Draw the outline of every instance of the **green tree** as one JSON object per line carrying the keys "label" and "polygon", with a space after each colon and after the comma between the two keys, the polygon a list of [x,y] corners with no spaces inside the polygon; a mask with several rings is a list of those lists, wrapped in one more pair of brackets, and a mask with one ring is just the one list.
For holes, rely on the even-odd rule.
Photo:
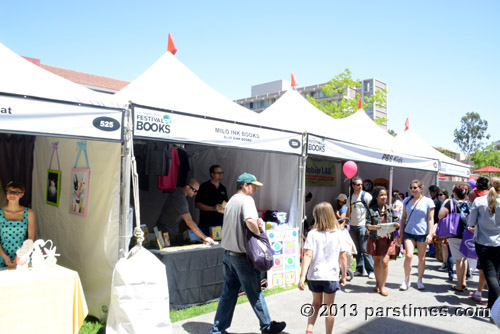
{"label": "green tree", "polygon": [[466,115],[461,118],[461,129],[454,129],[454,142],[458,145],[460,149],[463,153],[467,154],[467,160],[470,161],[470,155],[474,153],[477,150],[483,147],[482,139],[489,139],[490,135],[486,133],[488,126],[488,122],[482,119],[478,113],[474,112],[464,114]]}
{"label": "green tree", "polygon": [[478,150],[471,155],[471,159],[474,163],[476,170],[483,167],[490,166],[500,167],[500,152],[497,147],[498,143],[492,143],[487,146],[482,150]]}
{"label": "green tree", "polygon": [[454,153],[446,149],[438,148],[437,149],[437,150],[451,158],[455,159],[455,157]]}
{"label": "green tree", "polygon": [[[350,69],[345,69],[344,72],[336,76],[320,88],[327,97],[333,97],[336,99],[330,102],[325,99],[320,100],[310,96],[307,96],[307,100],[316,107],[332,117],[337,119],[347,117],[357,112],[359,100],[361,96],[358,92],[352,97],[349,98],[347,93],[351,89],[355,89],[361,85],[360,80],[353,80]],[[385,107],[387,100],[387,90],[377,90],[370,96],[365,96],[362,102],[362,107],[363,109],[374,104],[378,107]],[[378,124],[383,124],[387,123],[387,118],[379,118],[374,121]]]}

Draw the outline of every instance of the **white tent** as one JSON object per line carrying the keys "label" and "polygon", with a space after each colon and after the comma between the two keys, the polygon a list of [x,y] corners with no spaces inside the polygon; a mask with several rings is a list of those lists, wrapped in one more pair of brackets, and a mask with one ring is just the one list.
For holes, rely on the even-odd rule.
{"label": "white tent", "polygon": [[439,160],[439,173],[447,175],[465,177],[470,177],[470,166],[469,166],[449,157],[435,149],[421,138],[413,129],[408,129],[396,135],[396,145],[401,149],[405,148],[410,148],[415,156],[424,157]]}
{"label": "white tent", "polygon": [[[121,150],[123,109],[118,109],[112,97],[97,93],[53,74],[26,60],[0,44],[0,133],[20,134],[37,136],[33,155],[32,188],[31,201],[36,220],[36,238],[51,239],[60,255],[58,263],[79,273],[83,286],[90,313],[97,316],[103,316],[103,306],[108,306],[112,271],[118,258],[118,236],[119,226]],[[76,142],[86,138],[90,175],[88,190],[88,211],[85,217],[70,214],[71,172],[77,156]],[[47,175],[51,159],[51,168],[61,171],[60,198],[58,206],[46,205]],[[56,157],[52,157],[52,144],[57,141],[60,167]],[[83,155],[78,167],[85,165]]]}
{"label": "white tent", "polygon": [[300,154],[302,135],[284,131],[275,131],[264,126],[259,121],[258,115],[222,96],[206,84],[168,51],[147,70],[123,89],[114,95],[123,102],[132,102],[134,114],[134,138],[153,138],[190,143],[201,143],[220,146],[252,149]]}
{"label": "white tent", "polygon": [[[369,118],[363,110],[359,110],[351,116],[341,119],[334,119],[328,116],[308,102],[301,94],[294,90],[289,90],[273,104],[261,113],[262,123],[273,122],[279,122],[284,128],[307,133],[307,157],[314,159],[332,159],[338,162],[334,176],[335,180],[343,180],[340,161],[352,160],[358,162],[358,174],[373,181],[381,181],[387,176],[388,187],[401,191],[408,186],[404,183],[416,178],[421,179],[431,184],[438,167],[437,161],[427,157],[423,158],[411,154],[410,148],[396,147],[394,138],[382,129]],[[346,186],[339,182],[335,182],[335,187],[315,187],[313,191],[315,198],[314,202],[323,201],[335,202],[335,196],[342,191],[347,191]],[[398,179],[392,184],[393,167],[397,167]],[[312,209],[310,205],[306,209],[308,217]],[[305,174],[300,182],[305,183]],[[300,188],[305,189],[305,184]],[[305,165],[302,171],[306,171]]]}

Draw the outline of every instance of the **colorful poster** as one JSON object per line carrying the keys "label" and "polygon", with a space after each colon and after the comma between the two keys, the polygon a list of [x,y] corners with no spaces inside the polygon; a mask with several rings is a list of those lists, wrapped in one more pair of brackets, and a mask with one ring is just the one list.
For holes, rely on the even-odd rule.
{"label": "colorful poster", "polygon": [[336,185],[336,181],[335,177],[336,173],[335,162],[326,160],[316,160],[307,158],[306,175],[306,186],[326,186],[333,187]]}
{"label": "colorful poster", "polygon": [[283,258],[281,257],[274,257],[274,261],[273,270],[277,272],[283,270]]}
{"label": "colorful poster", "polygon": [[273,241],[272,243],[271,241],[271,246],[273,253],[274,256],[281,255],[283,254],[283,242],[281,241]]}
{"label": "colorful poster", "polygon": [[299,256],[300,246],[298,238],[299,234],[297,229],[279,229],[266,231],[270,241],[274,257],[274,265],[268,272],[268,284],[269,288],[276,287],[281,287],[293,284],[297,284],[299,275],[300,265]]}

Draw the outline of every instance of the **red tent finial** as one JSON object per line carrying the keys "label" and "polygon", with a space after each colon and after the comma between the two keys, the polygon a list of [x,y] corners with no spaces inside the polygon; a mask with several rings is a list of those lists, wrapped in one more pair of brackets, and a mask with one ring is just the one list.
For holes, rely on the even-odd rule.
{"label": "red tent finial", "polygon": [[406,118],[405,125],[405,130],[406,132],[409,128],[409,120],[410,119]]}
{"label": "red tent finial", "polygon": [[358,104],[358,110],[361,109],[362,109],[362,97],[360,97]]}
{"label": "red tent finial", "polygon": [[291,74],[291,86],[294,90],[295,88],[296,85],[297,87],[297,82],[294,76],[293,71]]}
{"label": "red tent finial", "polygon": [[174,42],[172,35],[169,32],[168,39],[168,49],[166,49],[174,55],[177,51],[177,49]]}

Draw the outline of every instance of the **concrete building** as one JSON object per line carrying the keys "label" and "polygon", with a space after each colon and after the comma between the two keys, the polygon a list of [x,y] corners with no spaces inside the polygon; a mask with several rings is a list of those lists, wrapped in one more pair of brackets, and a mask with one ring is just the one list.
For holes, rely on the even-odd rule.
{"label": "concrete building", "polygon": [[[280,80],[257,85],[251,87],[251,97],[240,99],[233,101],[249,109],[259,113],[275,102],[290,86],[290,82],[286,80]],[[363,98],[373,95],[376,90],[380,90],[387,89],[387,85],[383,82],[375,78],[362,80],[360,87],[354,88],[349,88],[345,95],[348,98],[354,97],[358,92]],[[326,99],[330,101],[339,100],[338,96],[328,98],[321,89],[324,84],[315,85],[297,88],[296,90],[304,96],[308,95],[318,99]],[[372,119],[383,118],[389,118],[388,113],[387,106],[383,107],[373,105],[366,107],[365,111]],[[381,126],[387,131],[387,124]]]}

